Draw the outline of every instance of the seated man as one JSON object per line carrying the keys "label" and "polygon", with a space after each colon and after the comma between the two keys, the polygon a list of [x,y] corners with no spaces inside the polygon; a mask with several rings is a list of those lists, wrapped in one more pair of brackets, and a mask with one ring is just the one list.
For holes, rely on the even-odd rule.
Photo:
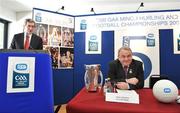
{"label": "seated man", "polygon": [[115,83],[117,88],[125,90],[126,89],[139,89],[144,87],[144,73],[143,69],[142,62],[135,60],[132,57],[132,52],[130,48],[128,47],[123,47],[118,50],[118,58],[115,60],[109,63],[109,67],[108,76],[109,77],[111,81]]}

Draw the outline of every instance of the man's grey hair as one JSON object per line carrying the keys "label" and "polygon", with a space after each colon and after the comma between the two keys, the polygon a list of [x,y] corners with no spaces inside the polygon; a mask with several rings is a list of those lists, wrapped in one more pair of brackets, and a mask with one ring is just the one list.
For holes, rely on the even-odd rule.
{"label": "man's grey hair", "polygon": [[118,55],[119,57],[119,53],[122,51],[120,50],[126,50],[131,52],[132,54],[132,52],[131,48],[127,47],[128,46],[125,46],[121,47],[118,51]]}

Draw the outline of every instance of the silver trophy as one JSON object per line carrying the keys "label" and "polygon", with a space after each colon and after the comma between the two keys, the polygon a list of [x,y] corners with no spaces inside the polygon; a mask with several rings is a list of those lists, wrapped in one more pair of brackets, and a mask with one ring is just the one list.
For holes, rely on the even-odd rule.
{"label": "silver trophy", "polygon": [[93,64],[89,65],[85,65],[86,72],[85,73],[84,78],[85,84],[87,91],[97,91],[97,89],[102,87],[103,79],[103,75],[100,69],[100,64]]}

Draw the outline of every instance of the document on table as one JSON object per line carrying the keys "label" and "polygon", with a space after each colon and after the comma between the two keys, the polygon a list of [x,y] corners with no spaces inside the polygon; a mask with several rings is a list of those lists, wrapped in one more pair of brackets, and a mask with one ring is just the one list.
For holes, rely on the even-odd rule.
{"label": "document on table", "polygon": [[105,100],[111,102],[115,102],[130,103],[139,104],[139,94],[137,94],[135,90],[121,90],[117,89],[117,92],[119,93],[106,93],[106,95]]}
{"label": "document on table", "polygon": [[135,90],[124,90],[116,89],[117,93],[123,94],[126,95],[126,94],[131,95],[138,95]]}

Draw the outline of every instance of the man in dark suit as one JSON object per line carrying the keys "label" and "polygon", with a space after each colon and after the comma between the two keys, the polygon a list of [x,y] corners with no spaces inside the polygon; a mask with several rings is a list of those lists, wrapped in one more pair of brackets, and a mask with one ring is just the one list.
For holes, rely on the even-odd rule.
{"label": "man in dark suit", "polygon": [[118,50],[118,58],[116,60],[112,61],[109,63],[109,67],[108,76],[113,83],[115,83],[117,88],[122,89],[139,89],[144,87],[144,73],[143,69],[142,62],[135,60],[132,57],[132,52],[130,48],[128,47],[123,47]]}
{"label": "man in dark suit", "polygon": [[35,28],[35,21],[31,19],[26,19],[25,22],[24,27],[24,31],[23,33],[15,34],[11,43],[10,48],[11,49],[40,49],[38,50],[43,49],[43,43],[42,38],[38,36],[35,34],[33,34],[33,32]]}

